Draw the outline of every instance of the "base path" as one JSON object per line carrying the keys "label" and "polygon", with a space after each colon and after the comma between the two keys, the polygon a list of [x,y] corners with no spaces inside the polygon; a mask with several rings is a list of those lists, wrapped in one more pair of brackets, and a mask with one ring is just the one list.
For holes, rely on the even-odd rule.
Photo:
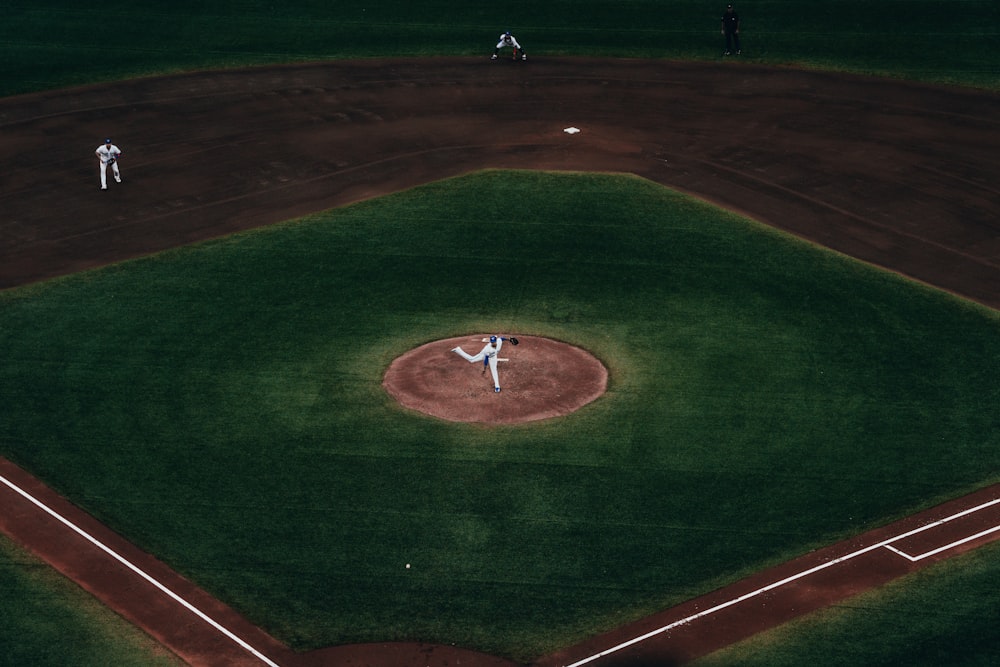
{"label": "base path", "polygon": [[[485,167],[629,172],[703,198],[814,242],[987,305],[1000,308],[1000,114],[1000,96],[992,93],[744,64],[540,58],[524,63],[468,59],[367,60],[173,76],[0,99],[0,149],[9,156],[0,187],[0,290],[299,216]],[[300,657],[15,468],[3,462],[0,490],[0,528],[195,665],[509,665],[500,659],[446,647],[407,644],[333,648]],[[895,540],[909,529],[998,497],[993,487],[954,506],[805,557],[786,571],[811,573],[774,589],[767,587],[792,576],[781,568],[644,622],[540,660],[538,664],[674,664],[996,537],[994,505],[946,523],[966,531],[949,536],[935,528]],[[95,149],[108,135],[123,149],[122,182],[101,192]],[[845,556],[847,566],[813,568]],[[37,503],[21,484],[59,508]]]}
{"label": "base path", "polygon": [[[701,197],[845,253],[991,305],[1000,307],[1000,228],[996,203],[1000,197],[1000,95],[989,93],[740,64],[541,58],[524,63],[470,59],[372,60],[185,75],[0,99],[0,147],[7,156],[0,199],[0,289],[301,215],[487,167],[630,172]],[[101,192],[95,149],[109,135],[123,149],[123,182]]]}
{"label": "base path", "polygon": [[737,583],[547,657],[535,663],[539,667],[616,667],[665,666],[682,664],[794,618],[838,602],[939,561],[1000,539],[1000,484],[944,504],[895,523],[814,552],[752,576]]}
{"label": "base path", "polygon": [[394,643],[341,646],[305,654],[296,653],[149,554],[142,551],[51,490],[19,467],[0,457],[0,530],[34,553],[191,665],[202,667],[347,667],[352,665],[375,667],[445,667],[463,664],[470,667],[517,667],[509,661],[452,646],[412,643]]}
{"label": "base path", "polygon": [[[518,667],[513,662],[451,646],[405,643],[346,645],[299,655],[148,554],[141,551],[8,461],[0,460],[0,529],[194,666],[268,666],[319,667],[323,666],[414,667]],[[1000,538],[1000,483],[757,574],[732,585],[538,660],[535,667],[614,667],[681,664],[799,616],[837,602],[939,561]]]}

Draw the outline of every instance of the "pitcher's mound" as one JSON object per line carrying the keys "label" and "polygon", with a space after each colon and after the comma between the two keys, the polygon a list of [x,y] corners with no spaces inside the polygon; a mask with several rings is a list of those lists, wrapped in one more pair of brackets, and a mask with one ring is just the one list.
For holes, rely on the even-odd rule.
{"label": "pitcher's mound", "polygon": [[468,354],[476,355],[486,344],[481,340],[490,334],[479,334],[432,342],[411,350],[393,361],[384,377],[383,388],[403,406],[449,421],[507,424],[531,421],[566,415],[595,400],[606,391],[608,374],[602,363],[585,350],[547,338],[517,335],[520,345],[505,342],[500,351],[498,370],[502,391],[495,394],[491,373],[480,362],[470,363],[451,350],[461,346]]}

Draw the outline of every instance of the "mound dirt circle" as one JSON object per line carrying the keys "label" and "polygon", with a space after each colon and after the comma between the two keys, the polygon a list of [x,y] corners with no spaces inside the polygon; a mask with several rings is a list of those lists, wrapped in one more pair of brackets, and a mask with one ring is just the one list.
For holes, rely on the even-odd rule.
{"label": "mound dirt circle", "polygon": [[586,350],[549,338],[517,335],[520,345],[515,346],[508,342],[501,347],[498,370],[502,392],[495,393],[490,372],[480,362],[470,363],[453,351],[457,346],[474,355],[482,349],[487,333],[434,341],[416,348],[395,359],[384,374],[383,387],[399,403],[405,407],[448,421],[493,424],[508,424],[535,421],[569,414],[594,401],[606,391],[608,374],[603,364]]}

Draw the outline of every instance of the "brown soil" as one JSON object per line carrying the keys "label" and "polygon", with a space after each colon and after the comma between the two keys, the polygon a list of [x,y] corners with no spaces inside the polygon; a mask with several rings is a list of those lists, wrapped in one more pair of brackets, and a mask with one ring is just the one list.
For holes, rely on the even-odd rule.
{"label": "brown soil", "polygon": [[499,424],[521,423],[566,415],[597,399],[607,389],[607,369],[588,352],[565,343],[541,337],[518,335],[519,346],[505,343],[500,350],[498,368],[502,391],[495,394],[491,373],[480,363],[470,363],[451,350],[459,346],[474,356],[484,345],[483,339],[486,335],[481,334],[432,342],[412,350],[393,361],[384,377],[383,386],[401,405],[448,421]]}
{"label": "brown soil", "polygon": [[[8,157],[0,192],[0,288],[18,286],[290,218],[486,167],[630,172],[709,200],[838,251],[995,308],[1000,306],[998,199],[1000,195],[1000,98],[992,93],[751,65],[542,58],[524,63],[470,59],[373,60],[186,75],[0,99],[0,147]],[[195,665],[262,664],[247,651],[168,599],[7,486],[0,485],[0,527]],[[820,583],[787,587],[788,595],[758,599],[741,615],[716,615],[687,648],[670,647],[671,633],[587,664],[674,664],[939,559],[992,540],[996,532],[906,567],[888,551],[825,574]],[[4,478],[15,478],[149,569],[280,663],[295,665],[502,665],[505,661],[448,647],[414,644],[335,648],[302,657],[295,654],[5,461]],[[109,134],[124,151],[122,183],[100,192],[94,148]],[[631,627],[538,661],[551,666],[636,635]],[[485,399],[516,399],[515,355],[510,353],[511,393]]]}

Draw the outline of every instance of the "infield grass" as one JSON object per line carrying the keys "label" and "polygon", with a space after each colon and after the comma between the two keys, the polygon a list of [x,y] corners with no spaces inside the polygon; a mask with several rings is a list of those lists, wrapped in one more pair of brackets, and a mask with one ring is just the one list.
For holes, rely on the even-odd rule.
{"label": "infield grass", "polygon": [[[414,639],[459,644],[524,661],[707,591],[754,571],[996,480],[1000,464],[998,314],[737,218],[638,178],[620,176],[488,171],[279,225],[0,295],[0,342],[7,355],[0,376],[10,417],[0,427],[4,453],[298,649],[350,642]],[[401,409],[380,388],[381,375],[394,357],[430,339],[491,331],[545,335],[588,348],[610,368],[609,394],[570,417],[528,425],[491,428],[442,422]]]}
{"label": "infield grass", "polygon": [[[499,33],[510,28],[531,56],[566,55],[711,60],[721,58],[723,43],[719,30],[724,3],[700,0],[574,0],[482,2],[383,0],[348,2],[317,0],[194,2],[187,0],[148,0],[141,3],[110,0],[92,6],[69,0],[8,0],[0,10],[0,95],[176,71],[330,59],[394,56],[490,55]],[[993,88],[1000,86],[994,46],[1000,39],[1000,6],[993,0],[819,0],[804,3],[792,0],[736,3],[742,19],[743,59],[767,64],[804,66]]]}

